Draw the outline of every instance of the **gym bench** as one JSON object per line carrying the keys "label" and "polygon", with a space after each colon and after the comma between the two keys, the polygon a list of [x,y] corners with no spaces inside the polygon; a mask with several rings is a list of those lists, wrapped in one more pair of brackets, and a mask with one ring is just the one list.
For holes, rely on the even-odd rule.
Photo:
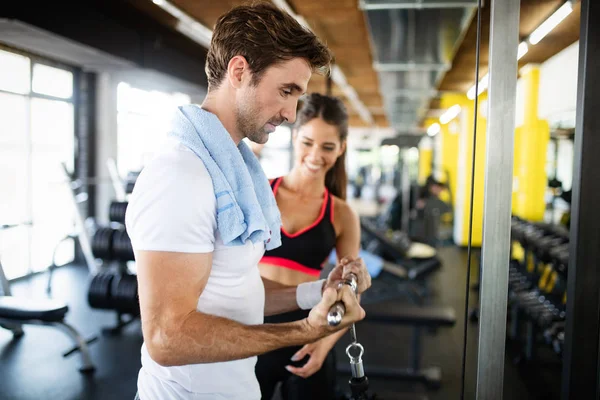
{"label": "gym bench", "polygon": [[51,326],[59,329],[72,339],[75,343],[75,347],[69,351],[63,354],[64,357],[68,356],[76,351],[80,351],[82,362],[79,370],[83,373],[92,373],[95,369],[89,353],[88,344],[96,340],[95,337],[87,341],[83,339],[76,329],[64,321],[65,316],[68,311],[68,306],[62,302],[50,299],[33,299],[9,296],[0,296],[0,326],[13,332],[13,337],[18,338],[24,335],[22,327],[25,324],[34,325]]}
{"label": "gym bench", "polygon": [[[11,331],[15,339],[25,335],[21,325],[38,325],[55,327],[62,331],[75,342],[75,347],[63,354],[64,358],[77,351],[81,354],[82,362],[79,370],[83,373],[92,373],[95,369],[89,353],[88,344],[93,342],[98,338],[92,337],[89,341],[84,340],[77,330],[65,321],[65,317],[69,309],[67,305],[60,301],[52,299],[33,299],[21,297],[12,297],[10,287],[1,262],[0,263],[0,327]],[[22,224],[0,225],[0,231],[23,225],[30,225],[30,223]]]}

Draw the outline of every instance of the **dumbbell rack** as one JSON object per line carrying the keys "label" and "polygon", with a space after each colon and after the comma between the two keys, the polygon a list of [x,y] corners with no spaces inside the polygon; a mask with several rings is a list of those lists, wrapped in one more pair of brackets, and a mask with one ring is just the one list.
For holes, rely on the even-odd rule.
{"label": "dumbbell rack", "polygon": [[524,324],[525,336],[522,355],[517,358],[516,362],[531,361],[535,359],[538,341],[538,337],[543,336],[545,342],[552,347],[557,354],[561,357],[564,340],[564,324],[566,313],[566,289],[568,258],[568,233],[549,225],[530,223],[514,217],[511,231],[512,235],[511,264],[509,270],[509,304],[511,321],[508,333],[510,339],[520,343]]}
{"label": "dumbbell rack", "polygon": [[124,328],[140,316],[138,296],[137,277],[129,272],[127,263],[134,260],[134,255],[130,240],[125,228],[125,216],[128,202],[114,201],[110,203],[109,214],[110,225],[97,228],[92,240],[92,250],[96,258],[102,260],[103,270],[94,276],[91,281],[88,292],[88,302],[92,308],[116,311],[116,324],[111,327],[104,328],[103,333],[111,335],[120,334]]}

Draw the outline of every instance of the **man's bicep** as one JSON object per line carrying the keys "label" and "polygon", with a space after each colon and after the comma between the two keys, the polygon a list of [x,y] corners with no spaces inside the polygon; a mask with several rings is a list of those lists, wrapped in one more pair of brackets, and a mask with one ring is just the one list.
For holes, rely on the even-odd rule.
{"label": "man's bicep", "polygon": [[144,322],[149,323],[153,321],[159,324],[171,319],[186,315],[196,310],[198,298],[204,289],[211,271],[212,261],[212,253],[193,253],[146,251],[136,251],[136,258],[140,306]]}

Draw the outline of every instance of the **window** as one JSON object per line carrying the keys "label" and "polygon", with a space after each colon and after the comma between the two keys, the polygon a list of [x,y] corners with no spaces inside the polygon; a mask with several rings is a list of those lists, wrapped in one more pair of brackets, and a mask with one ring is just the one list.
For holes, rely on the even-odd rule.
{"label": "window", "polygon": [[0,75],[0,90],[20,94],[28,94],[30,91],[30,59],[20,55],[1,50],[0,51],[0,65],[2,65],[2,72]]}
{"label": "window", "polygon": [[177,106],[187,104],[191,101],[188,95],[180,93],[168,93],[156,91],[147,91],[133,87],[122,81],[117,88],[117,104],[118,148],[117,163],[120,176],[126,176],[128,172],[141,170],[146,163],[151,159],[160,146],[165,137],[171,118]]}
{"label": "window", "polygon": [[[38,63],[32,58],[0,50],[0,63],[4,72],[0,76],[0,187],[6,188],[0,198],[0,224],[32,221],[33,225],[13,229],[0,233],[0,260],[9,279],[45,269],[51,264],[54,250],[59,241],[73,230],[73,220],[69,189],[62,171],[61,163],[65,163],[68,169],[72,171],[74,167],[74,107],[70,100],[73,94],[73,72]],[[66,263],[73,260],[74,250],[72,246],[62,246],[57,254],[57,263]]]}
{"label": "window", "polygon": [[37,93],[65,99],[71,98],[73,93],[73,76],[72,72],[40,64],[35,64],[33,70],[33,75],[32,90]]}

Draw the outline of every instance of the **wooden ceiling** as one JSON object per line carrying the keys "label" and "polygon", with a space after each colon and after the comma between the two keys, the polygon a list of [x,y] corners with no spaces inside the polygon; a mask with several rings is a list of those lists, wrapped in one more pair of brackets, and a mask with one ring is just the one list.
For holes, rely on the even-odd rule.
{"label": "wooden ceiling", "polygon": [[[356,91],[359,98],[371,112],[377,126],[384,127],[390,126],[383,110],[383,99],[379,91],[378,75],[373,68],[373,61],[368,30],[364,12],[358,8],[358,0],[286,0],[294,12],[304,18],[315,32],[330,48],[334,54],[336,63],[344,73],[348,82]],[[439,92],[466,92],[474,83],[477,21],[474,17],[457,49],[450,71],[446,71],[438,86]],[[531,46],[527,55],[520,60],[519,65],[542,62],[579,39],[579,4],[576,2],[573,13],[536,46]],[[247,3],[243,0],[171,0],[172,3],[204,25],[212,29],[218,17],[236,5]],[[524,39],[562,4],[563,0],[521,0],[520,37]],[[487,74],[490,9],[489,1],[485,1],[482,17],[482,35],[480,57],[480,76]],[[136,7],[147,13],[166,25],[174,27],[177,20],[149,0],[126,0]],[[326,79],[322,76],[314,75],[309,84],[309,91],[325,93],[327,89]],[[350,113],[350,126],[366,126],[349,103],[345,103]],[[430,111],[439,108],[439,99],[435,98],[430,101]],[[333,94],[343,98],[343,94],[335,84],[332,88]]]}
{"label": "wooden ceiling", "polygon": [[[359,98],[371,113],[377,126],[389,126],[383,110],[383,102],[379,90],[378,77],[372,66],[373,61],[371,55],[368,31],[363,12],[358,10],[358,0],[330,0],[326,1],[310,0],[286,0],[290,7],[305,19],[313,30],[328,46],[334,54],[335,62],[343,72],[347,81],[356,91]],[[248,2],[241,0],[171,0],[172,3],[204,25],[212,29],[218,18],[233,7]],[[129,0],[133,5],[173,28],[177,21],[149,0]],[[308,91],[326,93],[327,87],[326,77],[316,74],[310,80]],[[346,103],[350,116],[351,126],[367,126],[347,101]],[[337,86],[333,85],[332,94],[344,98],[343,94]]]}
{"label": "wooden ceiling", "polygon": [[[452,68],[445,74],[438,87],[440,92],[457,92],[466,93],[475,82],[477,21],[475,16],[454,58]],[[527,64],[539,64],[550,58],[579,39],[580,9],[580,2],[573,5],[573,12],[539,43],[533,46],[529,45],[529,51],[518,63],[519,69]],[[564,0],[521,0],[520,29],[520,41],[524,40],[546,19],[558,8],[563,4]],[[488,0],[482,11],[481,26],[480,71],[479,78],[483,77],[488,71],[488,61],[490,18],[490,6]],[[430,110],[439,109],[439,99],[431,99]]]}

